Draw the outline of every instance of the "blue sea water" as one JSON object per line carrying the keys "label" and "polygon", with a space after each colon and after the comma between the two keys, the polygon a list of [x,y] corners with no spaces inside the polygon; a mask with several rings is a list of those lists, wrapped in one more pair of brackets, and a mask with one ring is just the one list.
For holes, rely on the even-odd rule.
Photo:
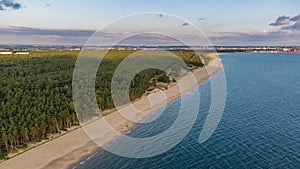
{"label": "blue sea water", "polygon": [[[300,54],[227,54],[221,56],[226,75],[227,83],[227,97],[225,110],[222,118],[216,130],[208,141],[202,144],[198,143],[199,135],[210,106],[210,94],[211,90],[209,80],[194,90],[200,90],[201,96],[200,108],[196,122],[190,132],[185,139],[172,149],[160,155],[149,158],[132,159],[118,156],[103,150],[102,149],[83,163],[76,167],[80,169],[84,169],[88,168],[93,169],[99,168],[110,169],[128,168],[132,169],[141,168],[149,169],[166,168],[182,169],[183,168],[290,168],[300,168]],[[161,117],[154,122],[149,124],[142,124],[138,125],[126,134],[136,137],[147,137],[161,132],[168,129],[175,119],[180,106],[180,98],[170,103],[169,103]]]}

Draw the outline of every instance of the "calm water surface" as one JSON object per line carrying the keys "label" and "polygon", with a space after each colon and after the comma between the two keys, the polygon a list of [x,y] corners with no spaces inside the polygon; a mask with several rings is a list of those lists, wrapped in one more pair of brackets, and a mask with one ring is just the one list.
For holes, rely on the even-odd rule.
{"label": "calm water surface", "polygon": [[[109,169],[130,168],[134,169],[139,168],[151,169],[162,168],[262,168],[300,168],[300,54],[229,54],[221,56],[225,70],[227,82],[227,96],[226,107],[221,121],[218,127],[212,136],[207,142],[200,144],[198,142],[199,135],[208,111],[210,103],[210,85],[209,80],[194,90],[200,90],[201,94],[201,106],[196,123],[191,131],[188,135],[182,142],[172,149],[161,155],[152,158],[136,159],[131,159],[118,156],[102,150],[98,152],[83,163],[76,167],[80,169],[92,168],[90,169],[102,168]],[[178,99],[168,105],[162,116],[153,123],[146,125],[137,125],[128,135],[136,137],[147,137],[158,133],[167,129],[175,119],[180,106],[180,99]]]}

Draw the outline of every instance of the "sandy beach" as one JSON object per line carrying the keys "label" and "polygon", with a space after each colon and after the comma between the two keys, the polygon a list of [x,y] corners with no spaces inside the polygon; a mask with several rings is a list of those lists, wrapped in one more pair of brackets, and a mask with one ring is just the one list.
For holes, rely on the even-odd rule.
{"label": "sandy beach", "polygon": [[[4,162],[0,163],[0,169],[32,169],[39,168],[48,169],[69,168],[75,164],[99,150],[99,146],[94,143],[87,135],[83,128],[79,128],[44,144],[40,145],[21,154]],[[103,118],[99,119],[94,122],[87,124],[86,128],[93,129],[94,123],[99,122],[104,124],[104,120],[110,124],[115,130],[122,133],[125,132],[134,126],[136,122],[138,122],[146,118],[152,112],[148,110],[154,107],[159,107],[163,103],[165,104],[179,97],[183,94],[194,88],[201,83],[221,70],[222,65],[219,59],[214,59],[204,68],[197,69],[192,73],[197,83],[189,83],[186,81],[187,84],[184,89],[180,88],[177,84],[163,91],[146,96],[136,101],[129,106],[124,106],[122,109],[122,115],[117,111],[109,114]],[[116,137],[117,135],[104,127],[102,131],[102,137],[96,139],[100,139],[100,145],[107,143]],[[183,78],[182,80],[188,80],[188,78]],[[125,115],[128,119],[124,118]],[[161,97],[163,93],[164,97]]]}

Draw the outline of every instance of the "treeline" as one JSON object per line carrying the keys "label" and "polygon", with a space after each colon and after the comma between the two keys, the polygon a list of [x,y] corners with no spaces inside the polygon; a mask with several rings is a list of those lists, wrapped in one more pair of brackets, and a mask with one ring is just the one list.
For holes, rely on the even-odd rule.
{"label": "treeline", "polygon": [[[75,112],[72,100],[72,79],[75,64],[79,51],[33,51],[28,55],[0,55],[0,102],[1,106],[0,113],[0,152],[1,158],[6,158],[8,152],[16,151],[19,148],[26,147],[28,142],[36,142],[47,138],[52,134],[59,133],[63,130],[80,124]],[[115,106],[112,100],[111,91],[111,82],[114,71],[123,60],[129,55],[136,51],[123,51],[111,50],[103,59],[97,73],[95,88],[97,102],[101,110],[112,108]],[[138,98],[144,93],[151,84],[149,82],[150,78],[159,73],[158,69],[147,69],[137,74],[130,84],[129,95],[130,101]],[[202,60],[197,57],[193,52],[181,52],[173,52],[183,59],[186,63],[198,66],[202,66]],[[173,62],[171,58],[171,62],[166,60],[166,67],[171,66]],[[129,78],[122,75],[122,78]]]}

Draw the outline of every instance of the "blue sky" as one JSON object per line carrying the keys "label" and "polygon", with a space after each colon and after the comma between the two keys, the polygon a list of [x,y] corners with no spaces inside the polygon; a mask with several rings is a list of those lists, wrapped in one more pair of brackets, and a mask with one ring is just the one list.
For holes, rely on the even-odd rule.
{"label": "blue sky", "polygon": [[[290,19],[300,14],[300,0],[253,0],[249,1],[233,0],[193,0],[187,1],[165,0],[153,0],[149,1],[143,0],[42,0],[0,0],[0,44],[83,44],[92,32],[119,18],[136,13],[149,12],[159,12],[171,14],[185,19],[197,26],[206,34],[214,45],[300,45],[299,30],[300,32],[300,19]],[[283,16],[275,25],[276,18]],[[74,34],[79,37],[66,38]],[[52,33],[55,38],[51,38]],[[172,31],[172,27],[168,28]]]}

